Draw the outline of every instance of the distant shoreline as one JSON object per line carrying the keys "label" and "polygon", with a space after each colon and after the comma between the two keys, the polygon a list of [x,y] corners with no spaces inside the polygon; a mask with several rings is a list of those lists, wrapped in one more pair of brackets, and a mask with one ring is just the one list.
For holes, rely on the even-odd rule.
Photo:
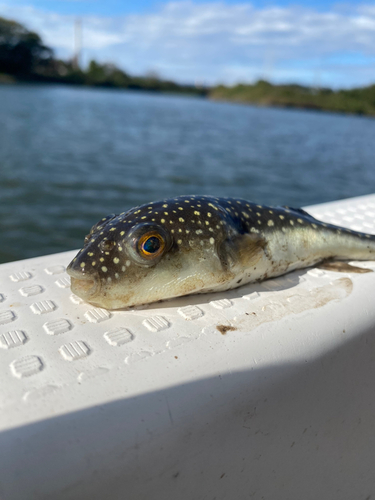
{"label": "distant shoreline", "polygon": [[276,103],[272,102],[267,104],[256,102],[238,100],[234,99],[230,99],[211,97],[207,97],[207,99],[213,102],[242,105],[245,106],[254,106],[259,108],[280,109],[291,110],[312,111],[324,113],[332,113],[351,116],[355,116],[373,118],[375,117],[375,113],[366,113],[351,111],[347,111],[327,108],[321,107],[314,105],[302,105],[291,103]]}
{"label": "distant shoreline", "polygon": [[151,80],[146,77],[134,77],[134,82],[130,82],[125,85],[117,85],[111,81],[97,82],[92,82],[85,81],[83,72],[80,72],[79,77],[69,75],[67,78],[59,77],[46,77],[43,75],[33,75],[32,77],[18,78],[13,75],[4,73],[0,73],[0,84],[11,84],[56,85],[75,86],[80,87],[125,90],[136,90],[168,94],[168,93],[189,95],[193,95],[199,97],[205,97],[208,90],[205,88],[196,87],[193,85],[186,85],[159,79],[153,79]]}
{"label": "distant shoreline", "polygon": [[209,98],[215,100],[229,102],[235,102],[239,104],[250,104],[259,106],[320,111],[334,112],[354,115],[371,116],[375,116],[375,84],[368,87],[346,90],[339,90],[335,91],[328,88],[317,89],[294,84],[284,85],[274,85],[264,80],[260,80],[254,84],[240,84],[233,87],[218,86],[211,89],[208,94]]}
{"label": "distant shoreline", "polygon": [[[268,82],[260,81],[252,85],[246,85],[242,84],[235,87],[228,87],[222,86],[200,89],[193,86],[179,86],[177,83],[175,88],[146,87],[138,85],[120,86],[105,84],[90,84],[81,82],[44,79],[17,79],[11,75],[0,74],[0,84],[13,85],[23,84],[42,85],[63,85],[69,87],[73,86],[93,89],[122,90],[127,90],[167,95],[177,95],[204,98],[213,102],[217,102],[255,106],[260,107],[286,109],[294,109],[344,114],[359,116],[375,117],[375,85],[361,89],[332,91],[328,88],[317,91],[310,88],[293,85],[273,85]],[[287,99],[283,93],[296,86],[304,91],[290,93]],[[254,96],[258,86],[266,86],[268,91],[263,91],[261,96]],[[374,92],[374,100],[366,99],[360,94]],[[346,94],[355,94],[356,98],[348,99]],[[279,96],[275,95],[279,91]]]}

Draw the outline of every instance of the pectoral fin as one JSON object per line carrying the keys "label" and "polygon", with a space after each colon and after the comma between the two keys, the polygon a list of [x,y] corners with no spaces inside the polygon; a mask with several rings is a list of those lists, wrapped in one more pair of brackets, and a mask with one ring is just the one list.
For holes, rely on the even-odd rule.
{"label": "pectoral fin", "polygon": [[239,265],[244,269],[256,264],[264,254],[266,243],[265,239],[257,235],[249,234],[241,234],[224,241],[218,250],[218,254],[223,268],[228,270],[235,266]]}

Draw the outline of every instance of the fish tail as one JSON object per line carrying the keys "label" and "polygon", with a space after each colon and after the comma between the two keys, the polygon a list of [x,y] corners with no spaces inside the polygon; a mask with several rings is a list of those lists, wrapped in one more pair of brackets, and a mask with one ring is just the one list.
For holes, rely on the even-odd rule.
{"label": "fish tail", "polygon": [[[375,260],[375,235],[351,231],[348,234],[347,230],[343,230],[340,228],[335,230],[337,234],[335,239],[333,253],[336,260]],[[344,236],[342,233],[345,231]]]}

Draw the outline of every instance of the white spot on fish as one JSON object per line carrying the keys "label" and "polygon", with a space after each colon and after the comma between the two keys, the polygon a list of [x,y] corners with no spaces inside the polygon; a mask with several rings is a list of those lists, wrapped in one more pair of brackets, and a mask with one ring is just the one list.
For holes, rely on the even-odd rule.
{"label": "white spot on fish", "polygon": [[273,220],[268,220],[267,225],[270,226],[274,226],[274,224]]}
{"label": "white spot on fish", "polygon": [[107,272],[108,270],[106,266],[102,266],[101,269],[103,272]]}

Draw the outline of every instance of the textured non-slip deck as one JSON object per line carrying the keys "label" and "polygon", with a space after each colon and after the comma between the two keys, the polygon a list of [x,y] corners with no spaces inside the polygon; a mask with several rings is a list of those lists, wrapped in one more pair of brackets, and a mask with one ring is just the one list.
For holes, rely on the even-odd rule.
{"label": "textured non-slip deck", "polygon": [[[192,296],[124,311],[109,311],[93,307],[72,294],[65,268],[76,252],[64,253],[0,265],[0,499],[135,499],[283,499],[366,499],[375,495],[373,464],[375,460],[375,377],[375,273],[358,274],[338,273],[312,268],[224,293]],[[375,195],[307,208],[318,219],[375,234]],[[375,261],[358,264],[375,271]]]}

